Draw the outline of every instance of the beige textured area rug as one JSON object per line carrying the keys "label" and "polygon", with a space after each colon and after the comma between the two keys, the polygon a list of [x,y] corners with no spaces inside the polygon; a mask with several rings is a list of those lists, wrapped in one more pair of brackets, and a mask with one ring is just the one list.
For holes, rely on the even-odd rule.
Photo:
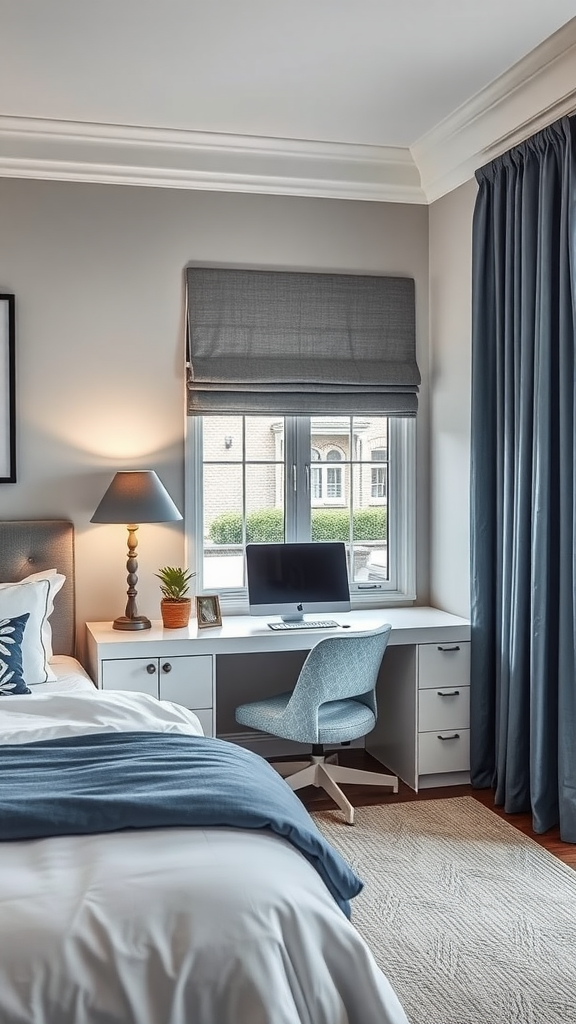
{"label": "beige textured area rug", "polygon": [[313,817],[326,837],[348,860],[366,884],[363,891],[353,902],[353,923],[365,937],[379,965],[393,985],[412,1024],[576,1024],[576,872],[470,796],[356,808],[354,828],[344,825],[338,811],[315,812]]}

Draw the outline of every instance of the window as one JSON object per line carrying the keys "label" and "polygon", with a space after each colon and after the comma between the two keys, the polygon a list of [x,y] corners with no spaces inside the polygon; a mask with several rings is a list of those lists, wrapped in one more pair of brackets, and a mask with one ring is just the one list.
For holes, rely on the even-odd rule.
{"label": "window", "polygon": [[186,561],[196,570],[198,590],[218,591],[224,612],[247,612],[244,560],[244,545],[249,542],[344,540],[347,547],[351,596],[356,606],[381,604],[414,598],[414,419],[371,416],[283,416],[265,415],[188,416],[186,461],[186,528],[189,551]]}
{"label": "window", "polygon": [[343,487],[342,468],[327,464],[341,461],[344,457],[343,452],[337,449],[331,448],[323,454],[318,448],[311,448],[311,461],[319,464],[311,466],[311,498],[313,506],[318,507],[329,504],[334,505],[343,501]]}
{"label": "window", "polygon": [[[326,478],[327,482],[326,489],[326,494],[327,500],[335,501],[341,501],[343,489],[342,486],[342,467],[326,466]],[[326,457],[328,462],[335,462],[342,460],[342,454],[336,449],[330,449]]]}
{"label": "window", "polygon": [[384,463],[386,464],[371,468],[371,496],[374,501],[381,501],[386,499],[387,495],[387,481],[388,469],[387,465],[388,457],[386,448],[374,448],[371,453],[372,461]]}

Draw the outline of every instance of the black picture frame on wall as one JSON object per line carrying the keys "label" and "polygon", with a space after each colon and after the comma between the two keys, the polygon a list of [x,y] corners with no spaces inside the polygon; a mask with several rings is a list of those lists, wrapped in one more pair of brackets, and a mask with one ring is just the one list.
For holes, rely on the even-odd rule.
{"label": "black picture frame on wall", "polygon": [[0,483],[16,483],[16,421],[15,398],[16,387],[15,370],[15,296],[11,294],[0,294]]}

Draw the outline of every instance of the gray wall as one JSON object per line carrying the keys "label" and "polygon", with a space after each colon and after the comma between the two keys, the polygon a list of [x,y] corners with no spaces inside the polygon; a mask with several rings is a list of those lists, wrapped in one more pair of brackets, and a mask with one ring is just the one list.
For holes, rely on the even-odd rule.
{"label": "gray wall", "polygon": [[[70,517],[77,529],[77,612],[79,622],[112,618],[123,611],[126,597],[126,530],[122,527],[89,525],[89,519],[116,469],[155,468],[182,510],[183,503],[184,399],[183,267],[190,261],[348,272],[407,274],[416,278],[418,358],[423,378],[417,438],[418,479],[417,580],[419,603],[429,601],[428,209],[420,206],[138,188],[122,186],[1,179],[0,184],[0,291],[15,292],[17,304],[17,359],[18,483],[0,486],[0,518]],[[139,611],[159,618],[159,595],[154,573],[161,564],[180,564],[185,557],[182,526],[142,526],[139,539]],[[460,402],[460,384],[454,379],[451,383]]]}
{"label": "gray wall", "polygon": [[472,180],[430,206],[430,477],[431,481],[430,512],[431,602],[441,608],[465,616],[469,616],[469,489],[471,330],[471,249],[473,208],[476,195],[476,183]]}

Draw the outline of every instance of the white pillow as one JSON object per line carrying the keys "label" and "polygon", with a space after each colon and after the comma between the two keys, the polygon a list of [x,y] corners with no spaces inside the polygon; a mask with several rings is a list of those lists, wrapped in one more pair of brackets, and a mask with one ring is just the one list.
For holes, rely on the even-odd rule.
{"label": "white pillow", "polygon": [[56,677],[48,663],[48,653],[51,648],[47,638],[48,617],[53,607],[53,597],[51,591],[53,577],[32,581],[28,580],[18,583],[0,586],[0,620],[12,618],[29,612],[29,618],[26,624],[22,645],[23,663],[23,676],[28,686],[54,680]]}
{"label": "white pillow", "polygon": [[[21,585],[19,584],[44,580],[48,580],[50,585],[47,615],[44,619],[42,627],[43,637],[43,643],[47,653],[47,660],[53,659],[52,636],[52,631],[49,617],[52,613],[54,608],[54,599],[61,589],[66,579],[65,575],[60,573],[55,569],[44,570],[34,573],[17,582],[5,583],[0,583],[0,590],[7,587]],[[50,669],[48,669],[52,679],[56,678]]]}

